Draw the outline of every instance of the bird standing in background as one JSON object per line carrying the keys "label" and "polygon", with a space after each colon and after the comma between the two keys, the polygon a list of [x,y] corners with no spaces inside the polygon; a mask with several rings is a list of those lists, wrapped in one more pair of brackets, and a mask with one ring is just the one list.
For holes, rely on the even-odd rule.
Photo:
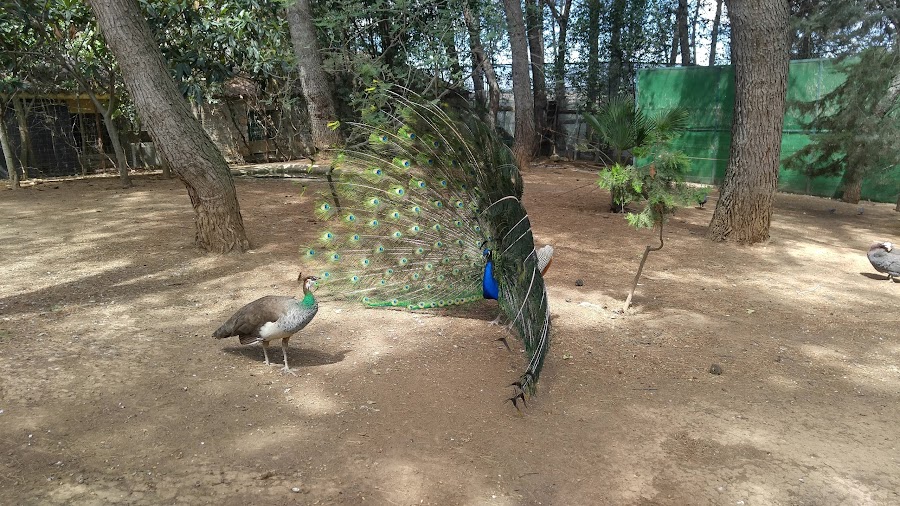
{"label": "bird standing in background", "polygon": [[318,303],[311,290],[317,278],[313,276],[302,277],[302,272],[297,278],[303,285],[304,296],[301,300],[288,296],[264,296],[242,307],[235,314],[213,333],[213,337],[220,339],[238,335],[241,344],[247,345],[261,342],[267,366],[271,365],[267,350],[269,341],[281,339],[284,362],[283,373],[296,374],[289,368],[287,351],[289,339],[307,325],[317,313]]}
{"label": "bird standing in background", "polygon": [[879,242],[873,244],[868,251],[867,256],[871,264],[877,271],[888,275],[888,280],[897,280],[894,278],[900,278],[900,250],[896,250],[892,242]]}
{"label": "bird standing in background", "polygon": [[521,202],[523,181],[510,151],[488,126],[470,114],[462,118],[438,105],[389,91],[395,109],[387,122],[357,126],[368,133],[369,142],[361,148],[344,150],[334,162],[333,180],[317,206],[317,215],[325,221],[318,245],[304,249],[304,262],[318,266],[320,297],[355,300],[369,307],[435,308],[468,303],[487,297],[495,298],[510,321],[510,327],[523,341],[530,361],[515,383],[516,391],[510,399],[518,409],[518,401],[533,393],[550,343],[550,318],[549,305],[528,216]]}
{"label": "bird standing in background", "polygon": [[705,204],[708,202],[709,196],[708,194],[703,194],[702,196],[698,197],[698,203],[700,208],[703,209]]}

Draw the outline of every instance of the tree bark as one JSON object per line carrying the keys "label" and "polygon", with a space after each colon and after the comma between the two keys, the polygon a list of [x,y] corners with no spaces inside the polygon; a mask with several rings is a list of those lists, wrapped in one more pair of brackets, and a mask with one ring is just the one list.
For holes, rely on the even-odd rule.
{"label": "tree bark", "polygon": [[123,188],[128,188],[133,186],[129,175],[126,155],[120,139],[118,130],[111,115],[111,103],[110,108],[99,110],[103,119],[104,125],[110,137],[116,158],[117,168]]}
{"label": "tree bark", "polygon": [[610,97],[618,95],[621,91],[622,77],[624,73],[623,65],[624,61],[621,40],[623,27],[625,19],[626,0],[613,0],[610,15],[610,57],[608,73],[609,79],[608,94]]}
{"label": "tree bark", "polygon": [[525,15],[531,67],[531,73],[533,81],[534,121],[539,141],[546,135],[547,123],[546,115],[547,111],[547,92],[545,70],[544,40],[543,35],[544,30],[543,21],[543,5],[542,0],[526,0],[526,8]]}
{"label": "tree bark", "polygon": [[116,158],[116,163],[121,182],[124,188],[128,188],[132,186],[128,170],[127,159],[120,139],[118,130],[112,118],[112,113],[115,107],[114,78],[110,70],[110,84],[108,92],[110,99],[106,107],[102,104],[83,75],[61,54],[58,60],[71,76],[87,94],[102,119],[112,144]]}
{"label": "tree bark", "polygon": [[853,204],[857,204],[861,197],[861,188],[863,180],[864,172],[853,167],[848,167],[843,173],[839,187],[839,198],[844,202]]}
{"label": "tree bark", "polygon": [[310,10],[309,0],[298,0],[286,8],[287,18],[292,43],[299,70],[301,86],[306,99],[313,142],[316,149],[324,150],[341,144],[342,138],[339,132],[330,127],[329,123],[337,119],[328,77],[324,70],[319,51],[315,28]]}
{"label": "tree bark", "polygon": [[567,46],[567,31],[572,0],[565,0],[562,12],[557,10],[553,2],[549,3],[559,29],[558,36],[557,50],[554,61],[555,74],[554,89],[554,94],[556,101],[556,112],[553,119],[554,139],[555,148],[558,153],[565,153],[567,148],[567,138],[565,125],[562,121],[562,114],[567,108],[566,85],[565,85]]}
{"label": "tree bark", "polygon": [[171,76],[156,42],[152,36],[136,0],[88,0],[105,39],[120,68],[124,82],[134,102],[135,107],[163,160],[186,186],[195,214],[196,240],[200,248],[213,252],[245,251],[249,246],[242,219],[232,176],[222,155],[193,116],[184,97],[180,94]]}
{"label": "tree bark", "polygon": [[22,168],[23,176],[27,178],[28,172],[26,168],[30,166],[33,159],[33,151],[29,128],[27,122],[27,114],[23,105],[22,100],[14,96],[12,100],[18,127],[20,139],[20,154],[19,161]]}
{"label": "tree bark", "polygon": [[485,91],[485,72],[483,66],[483,61],[485,57],[482,43],[480,37],[480,30],[477,24],[473,23],[472,15],[468,7],[468,2],[465,2],[464,8],[464,19],[469,37],[469,42],[472,65],[472,72],[473,88],[475,100],[478,105],[487,109],[488,105],[487,97]]}
{"label": "tree bark", "polygon": [[690,53],[690,49],[688,27],[688,12],[687,0],[678,0],[678,6],[676,12],[677,33],[679,42],[681,57],[681,66],[687,66],[692,65]]}
{"label": "tree bark", "polygon": [[528,44],[526,38],[523,13],[521,7],[520,0],[503,0],[504,7],[510,38],[512,57],[512,77],[515,106],[515,138],[512,150],[521,169],[526,166],[534,156],[536,144],[536,136],[534,118],[534,103],[529,68]]}
{"label": "tree bark", "polygon": [[696,46],[696,40],[699,21],[699,14],[703,1],[704,0],[695,0],[694,10],[690,20],[690,49],[692,62],[697,63]]}
{"label": "tree bark", "polygon": [[589,112],[595,111],[598,104],[599,96],[599,77],[600,73],[599,62],[599,34],[600,20],[602,5],[600,0],[588,0],[587,4],[588,8],[588,52],[586,93],[587,97],[587,107]]}
{"label": "tree bark", "polygon": [[713,22],[711,34],[710,53],[708,66],[715,66],[718,37],[720,26],[723,0],[716,0],[716,10]]}
{"label": "tree bark", "polygon": [[735,98],[730,155],[720,195],[708,232],[708,237],[716,241],[734,241],[740,243],[757,243],[768,239],[779,169],[789,57],[788,0],[729,0],[727,4],[732,24],[732,61],[735,71]]}
{"label": "tree bark", "polygon": [[19,189],[20,185],[18,173],[15,162],[11,144],[8,135],[5,118],[5,105],[0,108],[0,146],[2,149],[8,174],[8,177],[11,189],[15,190]]}
{"label": "tree bark", "polygon": [[484,49],[480,36],[481,27],[477,9],[478,5],[477,0],[469,0],[464,2],[464,19],[469,33],[474,59],[476,53],[481,66],[488,83],[489,97],[489,109],[487,121],[492,128],[495,128],[500,106],[500,90],[498,81],[490,59]]}

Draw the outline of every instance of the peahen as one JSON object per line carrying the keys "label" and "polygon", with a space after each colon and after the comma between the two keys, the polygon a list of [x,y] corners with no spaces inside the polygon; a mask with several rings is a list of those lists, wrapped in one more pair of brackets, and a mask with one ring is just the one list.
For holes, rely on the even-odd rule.
{"label": "peahen", "polygon": [[318,245],[303,249],[305,263],[317,265],[321,297],[357,300],[370,307],[400,307],[414,310],[464,304],[487,298],[497,299],[513,330],[523,341],[530,361],[514,384],[513,406],[533,394],[550,342],[550,310],[528,216],[521,202],[523,181],[510,151],[487,126],[472,115],[456,117],[454,112],[416,96],[409,99],[389,90],[395,111],[379,122],[356,126],[368,134],[368,141],[357,148],[345,148],[335,160],[329,186],[315,210],[324,223]]}
{"label": "peahen", "polygon": [[288,364],[287,348],[289,339],[305,327],[314,317],[318,310],[318,303],[312,292],[312,287],[318,278],[314,276],[302,277],[302,273],[297,276],[303,286],[304,296],[301,300],[288,296],[264,296],[240,308],[235,314],[212,334],[217,339],[238,336],[242,345],[261,343],[264,353],[266,365],[270,365],[267,348],[269,341],[281,339],[284,362],[283,372],[294,374]]}

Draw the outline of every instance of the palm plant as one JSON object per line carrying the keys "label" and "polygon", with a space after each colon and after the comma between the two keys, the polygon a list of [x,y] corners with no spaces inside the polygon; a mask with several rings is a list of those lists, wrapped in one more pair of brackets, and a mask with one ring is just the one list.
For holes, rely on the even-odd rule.
{"label": "palm plant", "polygon": [[[663,249],[663,225],[678,207],[688,205],[703,198],[707,191],[688,188],[683,180],[691,162],[683,152],[673,149],[671,142],[687,128],[688,112],[682,108],[672,108],[651,116],[645,114],[628,98],[609,102],[614,105],[601,112],[594,121],[588,120],[609,145],[619,153],[622,146],[633,144],[626,148],[647,163],[623,165],[620,158],[610,169],[601,172],[597,182],[599,186],[610,190],[613,195],[613,205],[621,210],[629,202],[644,201],[644,208],[639,212],[625,214],[629,224],[636,228],[650,228],[659,227],[659,246],[646,246],[631,289],[625,302],[624,309],[629,307],[649,252]],[[630,113],[626,110],[629,105],[633,109]],[[619,122],[617,131],[614,120]]]}

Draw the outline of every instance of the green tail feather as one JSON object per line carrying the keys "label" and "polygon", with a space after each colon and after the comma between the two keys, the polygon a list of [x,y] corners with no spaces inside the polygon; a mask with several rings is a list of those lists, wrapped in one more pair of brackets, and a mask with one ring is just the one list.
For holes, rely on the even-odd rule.
{"label": "green tail feather", "polygon": [[500,286],[500,305],[524,343],[531,362],[518,382],[523,392],[532,392],[549,345],[549,308],[546,291],[539,271],[530,224],[520,201],[523,183],[510,151],[485,124],[471,117],[464,120],[418,97],[409,100],[394,92],[394,101],[402,106],[390,124],[358,125],[369,132],[367,145],[360,149],[342,151],[334,163],[333,184],[320,194],[315,215],[325,223],[317,243],[303,249],[304,271],[311,270],[319,279],[318,299],[354,299],[372,307],[393,306],[415,309],[443,307],[471,302],[482,299],[483,248],[492,249],[496,278]]}

